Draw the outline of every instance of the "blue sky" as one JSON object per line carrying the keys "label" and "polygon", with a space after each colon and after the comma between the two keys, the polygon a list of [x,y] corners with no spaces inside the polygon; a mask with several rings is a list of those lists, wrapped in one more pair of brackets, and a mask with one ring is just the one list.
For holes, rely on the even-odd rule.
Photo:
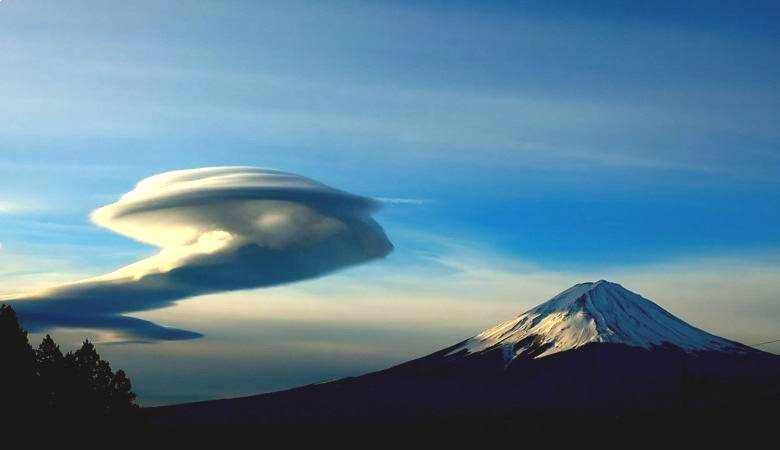
{"label": "blue sky", "polygon": [[[777,295],[780,236],[780,130],[775,123],[780,107],[779,7],[767,2],[659,2],[643,6],[621,2],[379,2],[131,1],[127,2],[3,0],[0,13],[0,294],[101,274],[154,253],[155,249],[91,225],[88,213],[129,191],[140,179],[169,170],[222,165],[254,165],[298,173],[354,193],[389,200],[377,217],[397,249],[389,258],[311,282],[222,296],[257,312],[276,307],[269,293],[289,299],[273,316],[254,316],[262,331],[229,334],[239,317],[224,300],[225,326],[209,325],[202,341],[104,347],[118,363],[127,365],[144,399],[150,402],[262,391],[381,367],[452,343],[590,277],[616,279],[709,331],[745,341],[776,338],[780,307]],[[267,343],[262,364],[234,355],[232,371],[246,367],[246,381],[233,385],[215,375],[207,388],[192,381],[175,394],[163,388],[171,380],[143,356],[159,352],[180,355],[213,345],[217,354],[239,338]],[[301,359],[315,360],[337,350],[344,363],[326,368],[296,368],[262,381],[251,374],[285,366],[278,340],[289,341],[307,323],[310,345],[297,348]],[[207,300],[199,298],[151,315],[171,323],[195,321]],[[383,321],[388,307],[409,311]],[[381,328],[387,346],[368,339]],[[62,340],[84,334],[62,330]],[[200,364],[181,355],[181,366]],[[372,364],[354,362],[369,353]],[[333,303],[349,304],[349,315]],[[451,316],[445,325],[436,312]]]}

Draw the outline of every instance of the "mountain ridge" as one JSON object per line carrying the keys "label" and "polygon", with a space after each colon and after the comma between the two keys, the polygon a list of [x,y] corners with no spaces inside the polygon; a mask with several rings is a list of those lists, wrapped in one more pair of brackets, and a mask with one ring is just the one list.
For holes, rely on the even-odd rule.
{"label": "mountain ridge", "polygon": [[[146,409],[152,424],[183,429],[199,429],[205,425],[226,430],[364,429],[368,428],[445,426],[454,423],[501,430],[506,420],[523,426],[552,426],[559,420],[577,419],[570,423],[601,423],[625,416],[644,417],[649,414],[665,424],[668,417],[688,415],[690,411],[701,411],[743,421],[755,408],[772,410],[780,406],[780,356],[769,354],[710,334],[682,322],[662,308],[616,284],[603,281],[577,285],[506,323],[494,337],[481,334],[436,352],[377,372],[255,396],[199,402]],[[603,334],[574,334],[584,339],[567,341],[571,348],[557,347],[557,351],[541,355],[555,346],[529,331],[552,316],[554,325],[547,329],[553,336],[573,330],[559,319],[567,317],[589,325],[582,329],[590,333],[597,319],[581,314],[590,305],[603,313],[604,324],[627,319],[620,311],[632,314],[644,311],[643,320],[658,319],[673,330],[639,326],[640,344],[649,344],[648,337],[659,338],[651,345],[629,345],[619,339],[592,339]],[[632,323],[608,336],[629,340],[638,328]],[[604,310],[604,301],[628,305],[638,302],[640,309]],[[536,325],[513,330],[511,324],[526,316],[529,326],[538,317]],[[471,345],[483,338],[495,339],[482,349]],[[677,339],[682,347],[661,338]],[[502,341],[500,331],[509,335]],[[536,340],[543,345],[531,346]]]}

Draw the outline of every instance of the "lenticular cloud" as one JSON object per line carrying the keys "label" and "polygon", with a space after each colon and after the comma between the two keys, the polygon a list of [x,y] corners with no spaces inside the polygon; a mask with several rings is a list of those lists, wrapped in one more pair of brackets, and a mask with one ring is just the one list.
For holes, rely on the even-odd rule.
{"label": "lenticular cloud", "polygon": [[93,211],[92,220],[98,225],[136,240],[159,247],[160,253],[105,275],[31,294],[9,297],[25,325],[34,329],[60,326],[113,329],[131,337],[159,339],[183,339],[201,336],[193,332],[168,328],[121,314],[167,306],[180,299],[207,293],[277,285],[316,277],[335,270],[386,256],[393,248],[380,226],[370,215],[380,207],[375,200],[344,192],[294,174],[252,167],[220,167],[168,172],[145,179],[116,202]]}

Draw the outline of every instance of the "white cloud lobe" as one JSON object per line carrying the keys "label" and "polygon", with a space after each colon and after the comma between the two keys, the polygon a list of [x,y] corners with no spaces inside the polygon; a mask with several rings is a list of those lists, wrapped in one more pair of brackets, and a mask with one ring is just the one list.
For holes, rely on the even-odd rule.
{"label": "white cloud lobe", "polygon": [[160,247],[159,253],[108,274],[30,294],[9,297],[27,327],[73,326],[116,329],[126,335],[142,338],[173,339],[197,337],[197,333],[163,327],[121,314],[166,306],[186,297],[216,292],[278,285],[315,277],[346,267],[386,256],[393,248],[381,227],[370,215],[381,206],[375,200],[347,193],[294,174],[254,167],[217,167],[168,172],[145,179],[116,202],[93,211],[92,219],[96,224],[139,241]]}

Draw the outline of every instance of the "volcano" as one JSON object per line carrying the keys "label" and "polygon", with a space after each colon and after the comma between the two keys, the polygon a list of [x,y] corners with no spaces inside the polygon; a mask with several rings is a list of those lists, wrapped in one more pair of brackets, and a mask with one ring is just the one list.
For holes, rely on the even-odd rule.
{"label": "volcano", "polygon": [[709,334],[682,321],[651,301],[617,284],[602,280],[573,286],[550,300],[528,311],[514,319],[491,328],[456,346],[448,355],[473,355],[495,350],[503,351],[506,364],[518,358],[538,358],[579,348],[588,344],[599,343],[610,343],[647,349],[670,346],[689,353],[712,351],[745,354],[757,352],[750,347]]}
{"label": "volcano", "polygon": [[706,332],[684,322],[655,303],[615,283],[604,280],[578,284],[513,319],[435,353],[378,372],[268,394],[147,409],[148,418],[157,425],[182,428],[247,429],[353,428],[383,426],[426,426],[441,424],[493,429],[509,423],[540,426],[575,417],[578,424],[629,417],[662,417],[666,420],[683,415],[744,415],[744,411],[775,410],[780,403],[780,357]]}

